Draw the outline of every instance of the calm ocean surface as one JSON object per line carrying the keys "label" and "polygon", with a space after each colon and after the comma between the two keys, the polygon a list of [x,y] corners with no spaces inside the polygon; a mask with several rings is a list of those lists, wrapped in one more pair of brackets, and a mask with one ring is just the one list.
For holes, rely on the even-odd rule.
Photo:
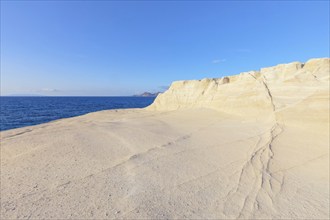
{"label": "calm ocean surface", "polygon": [[71,117],[81,115],[92,112],[109,109],[138,108],[146,107],[154,101],[155,97],[0,97],[0,131],[43,123],[58,119]]}

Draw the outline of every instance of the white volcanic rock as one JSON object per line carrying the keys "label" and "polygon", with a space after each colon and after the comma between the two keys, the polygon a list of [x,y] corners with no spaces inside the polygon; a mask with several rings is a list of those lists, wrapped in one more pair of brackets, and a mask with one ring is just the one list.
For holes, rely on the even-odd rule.
{"label": "white volcanic rock", "polygon": [[1,219],[241,219],[329,219],[329,58],[311,60],[304,64],[296,62],[239,74],[218,79],[209,79],[174,82],[165,94],[160,94],[152,105],[145,109],[135,109],[103,111],[44,124],[1,132]]}
{"label": "white volcanic rock", "polygon": [[210,108],[232,114],[248,117],[262,116],[264,114],[270,114],[273,110],[278,111],[288,106],[293,105],[298,101],[303,99],[309,96],[313,93],[328,91],[329,81],[329,58],[313,59],[304,64],[297,62],[286,64],[281,64],[274,67],[263,68],[259,71],[255,71],[245,72],[238,75],[214,79],[193,80],[173,82],[169,90],[162,94],[160,94],[152,105],[147,108],[150,110],[158,110],[162,111],[203,107]]}

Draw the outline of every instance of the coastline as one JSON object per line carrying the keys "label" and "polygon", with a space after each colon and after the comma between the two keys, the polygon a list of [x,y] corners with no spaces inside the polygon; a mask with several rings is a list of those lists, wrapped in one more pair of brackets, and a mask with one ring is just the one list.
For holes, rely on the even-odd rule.
{"label": "coastline", "polygon": [[92,218],[151,219],[178,218],[182,219],[275,218],[328,218],[329,211],[329,58],[311,60],[303,65],[297,62],[248,72],[226,78],[175,82],[166,92],[158,96],[152,105],[142,109],[105,110],[33,126],[0,132],[1,138],[1,218]]}
{"label": "coastline", "polygon": [[142,108],[148,106],[154,101],[154,97],[149,98],[149,97],[116,96],[109,97],[86,97],[78,96],[74,97],[70,96],[51,96],[47,97],[1,97],[1,115],[0,119],[1,123],[0,127],[0,131],[4,131],[10,129],[36,125],[64,118],[68,118],[102,110],[135,108]]}

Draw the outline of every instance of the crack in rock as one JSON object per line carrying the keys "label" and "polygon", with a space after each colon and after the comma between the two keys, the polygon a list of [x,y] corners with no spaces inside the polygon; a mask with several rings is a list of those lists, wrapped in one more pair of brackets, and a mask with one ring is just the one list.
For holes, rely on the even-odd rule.
{"label": "crack in rock", "polygon": [[265,134],[261,135],[255,146],[255,148],[247,159],[246,163],[242,166],[236,186],[229,192],[225,198],[224,209],[224,214],[231,218],[253,218],[252,214],[265,208],[273,210],[276,212],[274,205],[274,200],[283,186],[283,177],[279,179],[271,173],[270,166],[274,156],[273,146],[273,142],[283,130],[276,122],[273,127]]}

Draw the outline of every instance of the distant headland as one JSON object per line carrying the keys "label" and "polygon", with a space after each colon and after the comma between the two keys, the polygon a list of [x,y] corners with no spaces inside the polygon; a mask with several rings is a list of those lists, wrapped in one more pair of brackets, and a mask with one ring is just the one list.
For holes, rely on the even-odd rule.
{"label": "distant headland", "polygon": [[162,93],[160,92],[153,93],[147,92],[143,92],[145,93],[134,95],[132,96],[137,97],[156,97],[160,94]]}

